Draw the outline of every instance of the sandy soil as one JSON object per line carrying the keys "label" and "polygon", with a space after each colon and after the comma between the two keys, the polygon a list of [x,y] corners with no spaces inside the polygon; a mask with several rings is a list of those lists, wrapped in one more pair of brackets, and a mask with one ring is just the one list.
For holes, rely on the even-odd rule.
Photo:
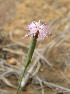
{"label": "sandy soil", "polygon": [[[26,33],[27,32],[26,27],[30,22],[36,20],[36,21],[40,20],[47,23],[47,24],[51,24],[50,30],[52,31],[53,35],[47,39],[44,39],[46,40],[40,42],[37,47],[43,49],[46,45],[50,44],[51,45],[46,48],[46,51],[44,55],[47,60],[52,63],[55,70],[50,69],[49,67],[45,67],[45,66],[41,69],[44,71],[40,71],[39,76],[43,79],[47,80],[47,81],[59,84],[66,87],[70,88],[69,83],[66,79],[67,77],[70,81],[70,69],[69,71],[70,65],[70,32],[69,34],[70,28],[70,0],[0,0],[0,31],[3,31],[9,33],[9,32],[13,32],[14,38],[14,40],[20,41],[20,39],[21,39],[21,42],[27,45],[28,44],[30,43],[30,39],[29,37],[25,40],[24,40],[20,38]],[[41,94],[41,91],[33,89],[35,88],[32,88],[37,86],[31,85],[29,86],[28,86],[26,91],[22,92],[22,94]],[[45,88],[45,94],[57,94],[58,90],[51,89],[47,88]],[[7,94],[15,94],[16,90],[12,88],[10,88],[6,86],[2,87],[0,87],[10,92]],[[65,74],[66,78],[61,74],[63,72]],[[67,94],[69,93],[65,93],[63,94]]]}

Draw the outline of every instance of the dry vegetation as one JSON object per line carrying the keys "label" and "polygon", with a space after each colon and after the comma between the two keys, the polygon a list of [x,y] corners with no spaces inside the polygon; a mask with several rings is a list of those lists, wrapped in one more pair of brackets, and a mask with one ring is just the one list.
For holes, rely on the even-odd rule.
{"label": "dry vegetation", "polygon": [[[22,38],[27,31],[26,32],[26,27],[30,22],[36,20],[37,22],[40,18],[41,21],[48,23],[46,24],[50,24],[50,29],[52,32],[52,36],[51,36],[43,41],[38,42],[37,47],[34,54],[32,61],[33,64],[36,64],[36,66],[34,66],[32,73],[32,81],[29,80],[29,84],[25,87],[25,91],[22,91],[22,94],[46,94],[70,94],[70,85],[70,0],[0,0],[0,94],[16,94],[16,87],[18,83],[18,78],[23,70],[24,70],[23,63],[24,60],[25,62],[25,57],[27,53],[28,49],[28,46],[30,43],[31,38],[22,39]],[[33,67],[32,64],[31,64],[28,71]],[[27,73],[26,76],[28,73],[27,71]]]}

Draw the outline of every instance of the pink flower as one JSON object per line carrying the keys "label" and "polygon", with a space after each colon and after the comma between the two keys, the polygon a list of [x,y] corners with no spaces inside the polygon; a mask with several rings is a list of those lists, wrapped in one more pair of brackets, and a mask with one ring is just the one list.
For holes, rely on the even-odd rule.
{"label": "pink flower", "polygon": [[40,19],[38,22],[34,22],[36,21],[32,22],[29,26],[28,24],[28,27],[27,27],[30,32],[26,35],[25,36],[25,37],[30,35],[34,35],[38,32],[39,32],[38,37],[38,39],[44,39],[45,37],[49,37],[48,36],[51,32],[48,31],[48,27],[44,24],[40,22]]}

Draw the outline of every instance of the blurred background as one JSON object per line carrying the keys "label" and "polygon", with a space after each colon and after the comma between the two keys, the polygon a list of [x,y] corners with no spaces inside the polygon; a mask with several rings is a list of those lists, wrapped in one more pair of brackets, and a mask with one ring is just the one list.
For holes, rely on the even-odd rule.
{"label": "blurred background", "polygon": [[[27,54],[28,49],[31,39],[31,37],[26,37],[28,38],[23,39],[24,35],[27,34],[27,25],[31,23],[32,21],[36,21],[40,20],[48,25],[49,25],[49,29],[52,33],[52,35],[45,39],[46,40],[38,41],[36,51],[34,54],[32,61],[32,63],[34,63],[36,59],[37,61],[35,62],[40,62],[40,64],[41,64],[37,74],[35,75],[38,75],[40,79],[44,80],[48,82],[53,83],[56,85],[59,85],[66,88],[70,88],[70,0],[0,0],[0,94],[16,94],[16,87],[18,83],[18,78],[23,70],[23,61],[24,61]],[[32,82],[27,86],[25,91],[23,90],[22,89],[22,94],[64,94],[70,94],[70,92],[64,92],[63,90],[56,87],[55,88],[47,86],[44,87],[44,92],[41,92],[41,86],[35,82],[34,78]]]}

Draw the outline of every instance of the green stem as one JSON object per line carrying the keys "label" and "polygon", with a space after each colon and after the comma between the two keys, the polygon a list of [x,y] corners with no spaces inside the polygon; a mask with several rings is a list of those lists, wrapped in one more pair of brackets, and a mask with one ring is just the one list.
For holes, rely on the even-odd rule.
{"label": "green stem", "polygon": [[31,44],[29,48],[28,53],[25,64],[25,68],[19,81],[19,84],[17,89],[17,93],[15,94],[19,94],[20,89],[21,87],[21,83],[27,69],[31,61],[33,54],[33,53],[35,49],[36,44],[38,36],[38,31],[35,35],[35,37],[34,35],[31,43]]}

